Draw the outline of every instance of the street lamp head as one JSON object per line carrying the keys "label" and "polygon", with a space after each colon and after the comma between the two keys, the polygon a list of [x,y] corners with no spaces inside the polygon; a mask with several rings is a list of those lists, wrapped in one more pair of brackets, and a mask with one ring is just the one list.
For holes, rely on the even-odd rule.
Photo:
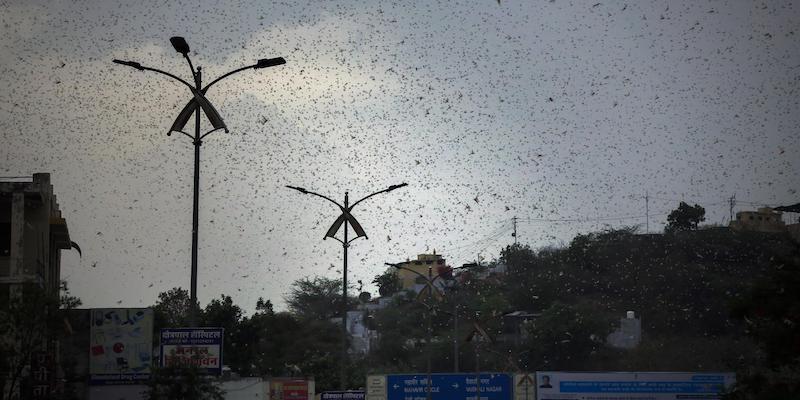
{"label": "street lamp head", "polygon": [[276,57],[278,58],[262,59],[258,60],[257,64],[252,68],[257,69],[258,69],[270,67],[275,66],[282,65],[286,63],[285,59],[281,57]]}
{"label": "street lamp head", "polygon": [[387,192],[390,191],[400,188],[401,188],[408,185],[407,183],[403,183],[398,185],[393,185],[388,188],[387,191]]}
{"label": "street lamp head", "polygon": [[189,46],[183,37],[178,36],[170,37],[170,41],[175,50],[185,56],[190,52]]}
{"label": "street lamp head", "polygon": [[144,68],[137,62],[130,61],[126,61],[115,59],[114,58],[113,62],[119,64],[129,66],[137,69],[143,72]]}
{"label": "street lamp head", "polygon": [[297,187],[286,185],[287,188],[290,188],[298,191],[304,194],[306,194],[309,192],[305,189],[300,187]]}

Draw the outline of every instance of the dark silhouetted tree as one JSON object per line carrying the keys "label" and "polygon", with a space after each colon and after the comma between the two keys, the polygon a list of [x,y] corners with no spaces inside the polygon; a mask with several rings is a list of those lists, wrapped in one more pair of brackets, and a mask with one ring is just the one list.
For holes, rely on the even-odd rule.
{"label": "dark silhouetted tree", "polygon": [[372,283],[378,286],[379,290],[379,294],[382,296],[390,296],[400,290],[401,286],[400,280],[398,276],[394,270],[388,270],[380,275],[375,276]]}
{"label": "dark silhouetted tree", "polygon": [[761,399],[800,399],[800,247],[795,247],[794,253],[774,258],[774,268],[770,270],[767,276],[756,281],[746,296],[734,303],[733,315],[744,321],[747,327],[747,334],[755,340],[764,355],[758,363],[748,365],[737,373],[736,389],[725,398],[738,400]]}
{"label": "dark silhouetted tree", "polygon": [[147,400],[224,400],[224,392],[219,386],[216,380],[203,375],[201,370],[195,366],[171,366],[169,367],[154,367],[151,372],[151,376],[144,394]]}
{"label": "dark silhouetted tree", "polygon": [[81,302],[78,298],[70,295],[66,283],[62,280],[60,288],[61,293],[49,291],[34,284],[24,284],[21,296],[12,298],[6,303],[0,303],[0,363],[0,400],[10,398],[13,393],[18,390],[24,371],[28,367],[34,353],[46,349],[49,341],[58,339],[65,331],[65,318],[69,310],[80,306]]}
{"label": "dark silhouetted tree", "polygon": [[[290,312],[302,320],[327,320],[339,316],[341,311],[342,297],[342,284],[340,280],[316,276],[312,279],[304,278],[296,281],[292,284],[289,295],[285,299]],[[348,298],[348,304],[352,306],[358,303],[354,298]]]}
{"label": "dark silhouetted tree", "polygon": [[[188,322],[191,303],[190,297],[187,290],[180,288],[173,288],[167,292],[163,292],[159,294],[158,302],[152,307],[154,311],[154,318],[155,332],[158,332],[160,328],[172,327],[173,328],[189,326]],[[195,303],[195,308],[200,311],[199,303]]]}
{"label": "dark silhouetted tree", "polygon": [[697,204],[690,206],[686,202],[681,202],[678,208],[672,211],[668,216],[668,223],[665,228],[665,232],[672,232],[692,230],[697,229],[698,223],[705,221],[705,209]]}
{"label": "dark silhouetted tree", "polygon": [[242,353],[247,350],[238,339],[243,315],[243,311],[238,305],[234,304],[232,298],[226,295],[221,295],[219,299],[213,299],[206,307],[202,315],[203,326],[212,327],[221,327],[224,331],[223,348],[224,360],[225,364],[231,367],[235,372],[239,372],[241,368],[239,360],[242,358]]}

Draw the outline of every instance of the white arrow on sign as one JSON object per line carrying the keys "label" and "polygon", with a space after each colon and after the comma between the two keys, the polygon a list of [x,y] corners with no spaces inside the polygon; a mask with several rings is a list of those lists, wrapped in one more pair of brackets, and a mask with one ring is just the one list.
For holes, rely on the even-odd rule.
{"label": "white arrow on sign", "polygon": [[456,389],[459,387],[458,383],[455,383],[451,386]]}
{"label": "white arrow on sign", "polygon": [[393,387],[394,389],[398,389],[400,386],[396,384],[394,384]]}

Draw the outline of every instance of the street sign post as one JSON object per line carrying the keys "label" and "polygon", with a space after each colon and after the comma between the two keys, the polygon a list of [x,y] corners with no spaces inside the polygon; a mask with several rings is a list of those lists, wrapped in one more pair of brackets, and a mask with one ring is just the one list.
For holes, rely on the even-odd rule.
{"label": "street sign post", "polygon": [[[513,400],[512,376],[508,374],[498,373],[480,373],[480,391],[478,392],[477,378],[476,374],[464,373],[462,374],[431,374],[431,400],[452,400],[456,399],[477,400],[478,393],[480,393],[480,400]],[[386,400],[427,400],[426,392],[428,387],[427,373],[410,375],[386,375]]]}
{"label": "street sign post", "polygon": [[386,400],[386,375],[371,375],[367,377],[366,392],[366,400]]}

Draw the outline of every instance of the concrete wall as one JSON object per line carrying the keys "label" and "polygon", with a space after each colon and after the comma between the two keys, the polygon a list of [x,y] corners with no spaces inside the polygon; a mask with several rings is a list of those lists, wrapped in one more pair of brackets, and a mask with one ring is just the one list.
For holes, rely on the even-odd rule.
{"label": "concrete wall", "polygon": [[224,391],[225,389],[225,400],[266,400],[269,394],[268,383],[260,378],[254,377],[256,378],[240,378],[239,380],[222,382],[221,386]]}

